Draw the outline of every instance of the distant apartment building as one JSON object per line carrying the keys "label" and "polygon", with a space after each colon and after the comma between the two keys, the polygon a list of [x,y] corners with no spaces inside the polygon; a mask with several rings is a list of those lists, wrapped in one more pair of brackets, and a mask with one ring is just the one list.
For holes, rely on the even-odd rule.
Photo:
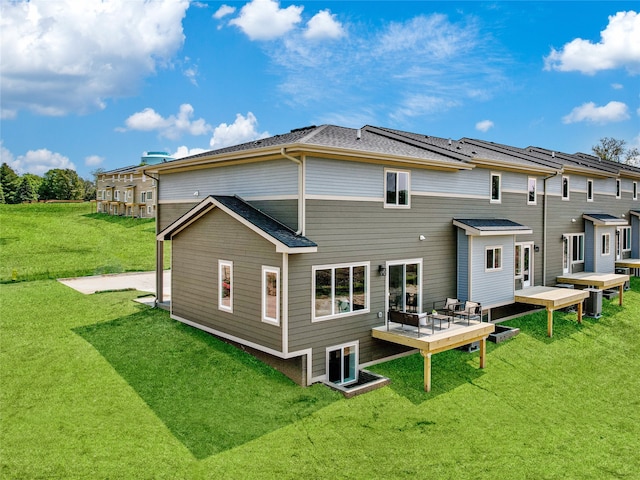
{"label": "distant apartment building", "polygon": [[97,212],[113,215],[126,216],[138,218],[155,218],[156,214],[157,185],[155,179],[143,173],[143,168],[153,165],[172,160],[174,159],[166,152],[147,152],[142,158],[139,164],[120,168],[100,173],[97,177],[96,193],[97,199]]}

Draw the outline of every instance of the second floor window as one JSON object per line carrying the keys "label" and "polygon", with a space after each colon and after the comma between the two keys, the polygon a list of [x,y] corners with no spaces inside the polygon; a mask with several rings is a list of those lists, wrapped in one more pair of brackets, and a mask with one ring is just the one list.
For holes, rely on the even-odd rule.
{"label": "second floor window", "polygon": [[535,205],[537,202],[537,182],[535,177],[529,177],[528,180],[528,196],[527,203],[530,205]]}
{"label": "second floor window", "polygon": [[569,200],[570,198],[570,194],[569,177],[567,176],[563,176],[562,179],[561,193],[563,201],[564,200]]}
{"label": "second floor window", "polygon": [[385,170],[385,207],[410,207],[410,175],[408,171]]}
{"label": "second floor window", "polygon": [[594,199],[594,185],[593,180],[589,179],[587,181],[587,201],[592,202]]}
{"label": "second floor window", "polygon": [[491,203],[501,203],[501,175],[496,173],[491,173],[491,182],[490,186],[491,190],[490,195],[490,199]]}
{"label": "second floor window", "polygon": [[619,199],[621,198],[621,181],[620,179],[616,179],[616,198]]}

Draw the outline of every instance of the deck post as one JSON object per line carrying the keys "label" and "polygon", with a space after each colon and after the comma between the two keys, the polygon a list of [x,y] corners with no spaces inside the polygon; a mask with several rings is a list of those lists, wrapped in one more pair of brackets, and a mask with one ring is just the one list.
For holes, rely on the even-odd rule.
{"label": "deck post", "polygon": [[582,323],[583,307],[583,302],[579,302],[577,305],[577,320],[580,325]]}
{"label": "deck post", "polygon": [[486,360],[486,338],[482,338],[479,343],[480,361],[480,363],[479,368],[483,369],[485,368]]}
{"label": "deck post", "polygon": [[553,333],[553,311],[551,308],[547,307],[547,325],[548,337],[552,337]]}
{"label": "deck post", "polygon": [[619,287],[619,305],[622,306],[623,304],[623,298],[624,284],[621,284]]}
{"label": "deck post", "polygon": [[422,350],[420,352],[424,359],[424,389],[426,392],[430,392],[431,388],[431,353],[426,351]]}

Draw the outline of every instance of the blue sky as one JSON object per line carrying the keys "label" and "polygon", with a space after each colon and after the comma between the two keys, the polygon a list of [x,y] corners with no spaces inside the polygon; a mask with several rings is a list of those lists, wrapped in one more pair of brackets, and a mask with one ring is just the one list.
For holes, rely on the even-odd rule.
{"label": "blue sky", "polygon": [[640,147],[640,10],[637,2],[551,2],[293,1],[254,0],[250,2],[69,0],[1,0],[0,51],[1,158],[20,173],[42,173],[51,168],[74,168],[86,179],[95,168],[112,169],[137,163],[145,151],[166,151],[178,157],[289,131],[294,128],[329,123],[355,128],[370,124],[449,138],[471,137],[523,147],[534,145],[570,153],[587,152],[605,136],[626,140],[629,146]]}

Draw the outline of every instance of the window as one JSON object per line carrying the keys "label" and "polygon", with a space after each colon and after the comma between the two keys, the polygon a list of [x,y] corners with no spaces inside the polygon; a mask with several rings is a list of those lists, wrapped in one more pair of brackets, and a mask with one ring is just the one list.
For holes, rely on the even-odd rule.
{"label": "window", "polygon": [[535,177],[529,177],[528,180],[528,194],[527,203],[530,205],[536,205],[537,201],[537,181]]}
{"label": "window", "polygon": [[385,207],[410,207],[410,176],[408,171],[403,171],[385,170]]}
{"label": "window", "polygon": [[218,287],[219,309],[224,311],[233,312],[233,262],[221,260],[218,261]]}
{"label": "window", "polygon": [[610,234],[608,233],[604,233],[606,234],[602,234],[602,239],[601,252],[603,256],[611,254],[610,253]]}
{"label": "window", "polygon": [[485,267],[485,271],[497,271],[502,269],[502,247],[487,247],[485,251],[485,256],[486,260]]}
{"label": "window", "polygon": [[621,181],[620,179],[616,179],[616,199],[620,199],[621,197]]}
{"label": "window", "polygon": [[639,182],[635,181],[633,183],[633,200],[638,200],[638,183]]}
{"label": "window", "polygon": [[567,176],[563,176],[562,179],[561,191],[561,195],[563,200],[569,200],[570,198],[570,192],[569,177]]}
{"label": "window", "polygon": [[630,251],[631,249],[631,227],[618,227],[618,233],[620,237],[620,247],[623,252]]}
{"label": "window", "polygon": [[279,323],[280,284],[279,278],[280,276],[280,269],[275,267],[270,267],[262,266],[262,320],[265,322],[272,323],[278,325]]}
{"label": "window", "polygon": [[147,206],[147,214],[152,214],[152,206],[148,205],[150,206]]}
{"label": "window", "polygon": [[146,201],[146,192],[141,192],[141,203],[145,203]]}
{"label": "window", "polygon": [[493,173],[491,175],[491,186],[490,184],[491,192],[490,191],[491,196],[490,199],[491,203],[501,203],[501,174]]}
{"label": "window", "polygon": [[313,316],[314,320],[323,320],[336,317],[369,311],[368,271],[369,263],[365,264],[349,264],[329,266],[319,266],[313,268],[313,289],[314,295]]}
{"label": "window", "polygon": [[97,200],[103,200],[104,198],[104,191],[102,190],[98,190],[97,195]]}
{"label": "window", "polygon": [[587,181],[587,201],[589,202],[593,202],[594,198],[594,184],[593,180],[589,179]]}
{"label": "window", "polygon": [[327,349],[326,366],[327,377],[329,381],[335,384],[344,385],[357,381],[357,368],[358,346],[356,342],[352,344],[347,344],[335,347],[331,347]]}
{"label": "window", "polygon": [[151,201],[153,198],[153,193],[154,192],[150,191],[145,192],[147,193],[146,197],[147,201]]}
{"label": "window", "polygon": [[572,258],[571,256],[572,263],[580,263],[584,261],[584,234],[577,234],[572,236]]}

